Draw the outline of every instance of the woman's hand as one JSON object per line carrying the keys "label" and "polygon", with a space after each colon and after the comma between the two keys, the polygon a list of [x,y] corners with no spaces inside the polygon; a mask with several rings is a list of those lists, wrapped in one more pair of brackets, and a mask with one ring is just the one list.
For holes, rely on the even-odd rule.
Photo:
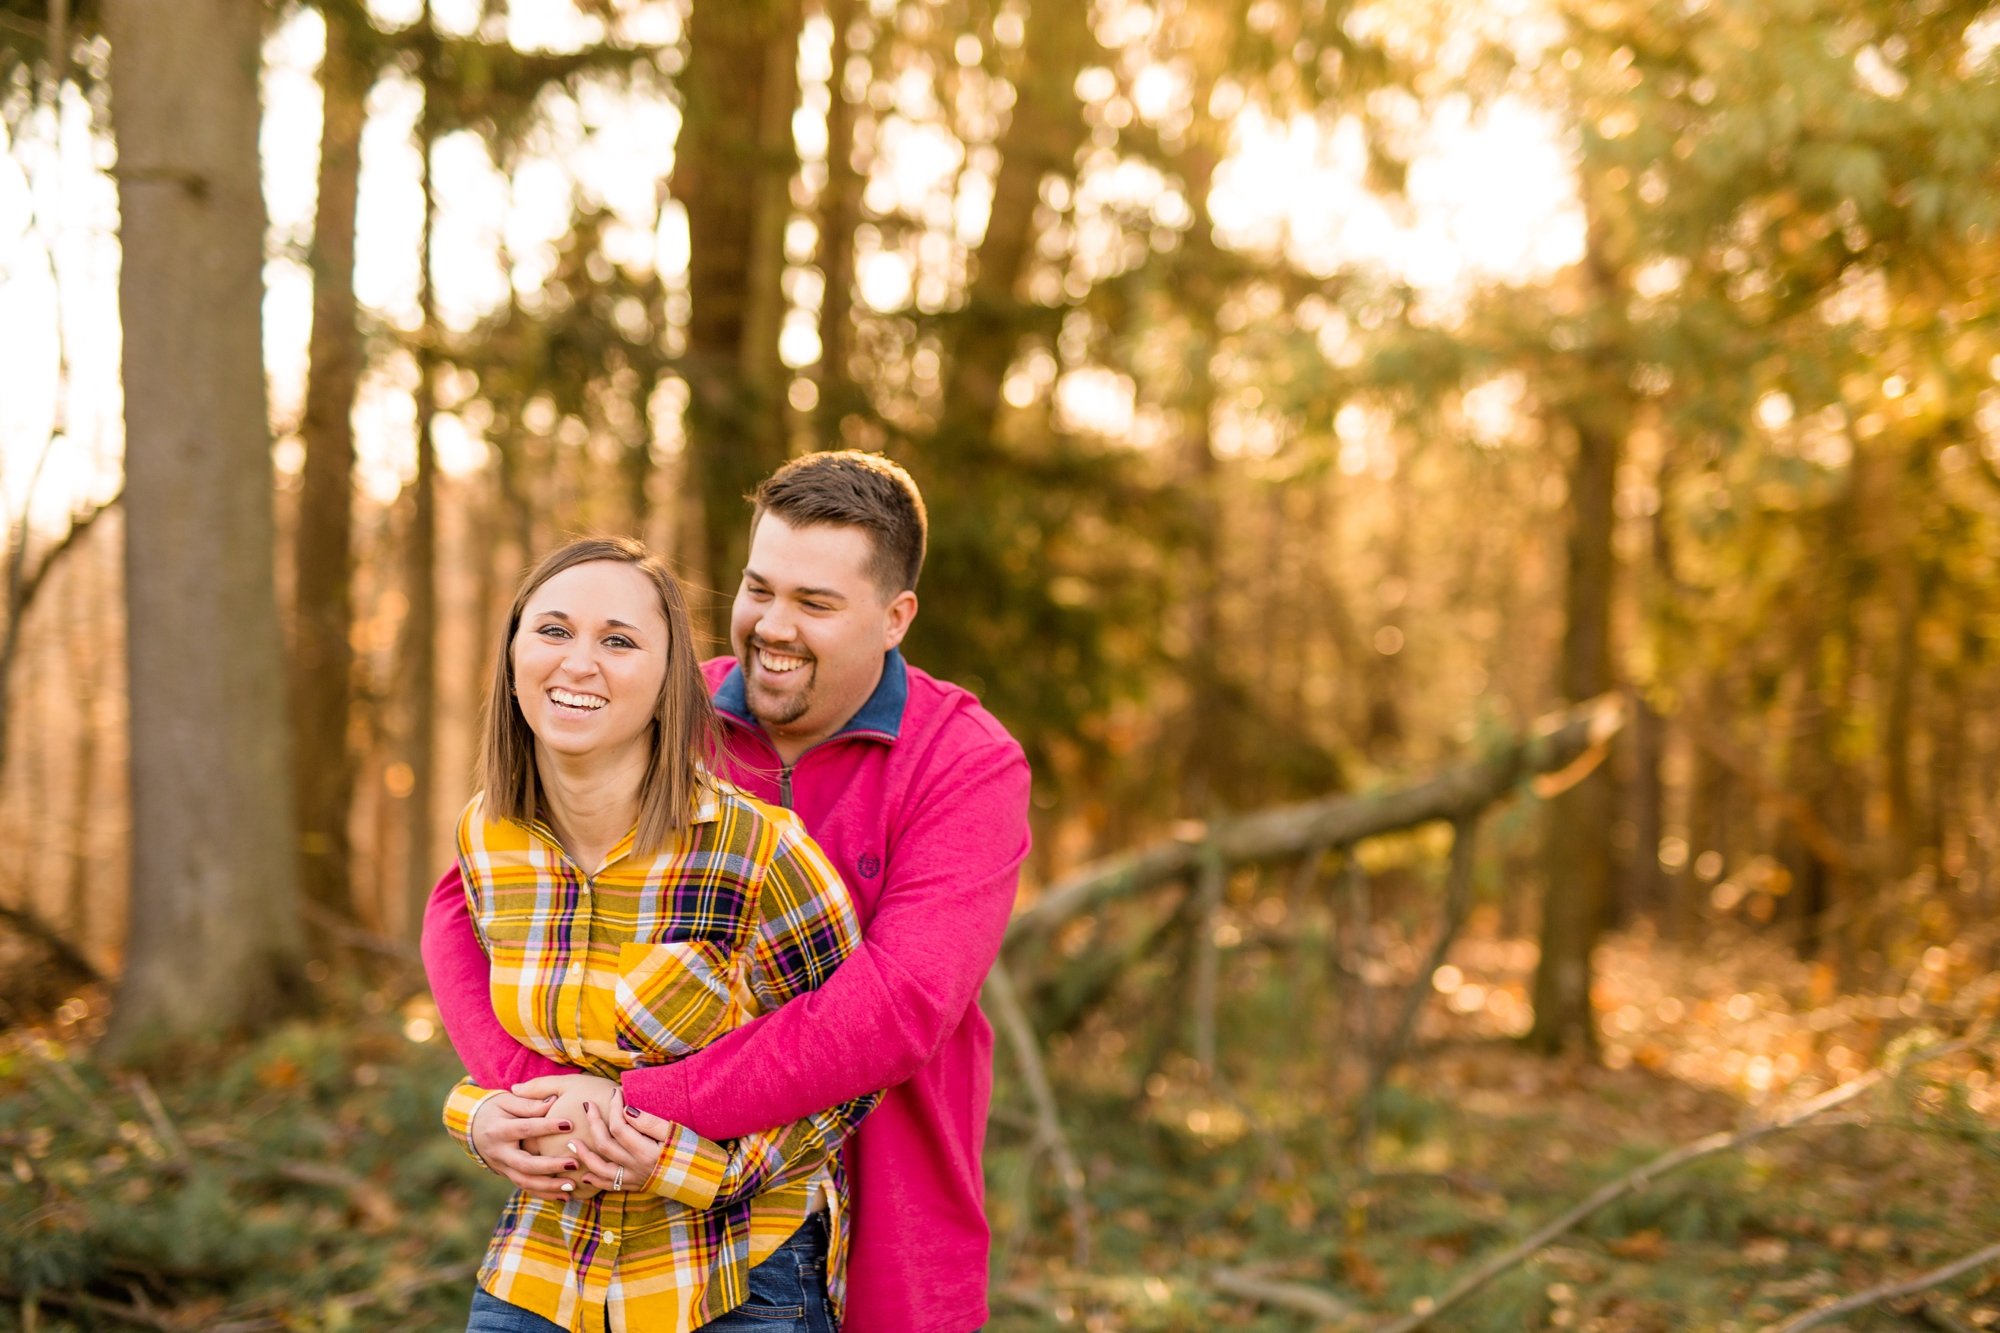
{"label": "woman's hand", "polygon": [[509,1093],[498,1093],[482,1102],[468,1131],[474,1149],[489,1168],[532,1197],[557,1202],[590,1197],[598,1191],[578,1183],[579,1162],[571,1155],[545,1156],[533,1152],[526,1141],[554,1134],[558,1139],[573,1132],[576,1123],[567,1116],[552,1114],[557,1103],[554,1096],[529,1098]]}
{"label": "woman's hand", "polygon": [[670,1123],[622,1103],[622,1097],[616,1105],[602,1108],[594,1100],[585,1107],[586,1124],[584,1135],[569,1139],[566,1144],[573,1159],[581,1163],[580,1181],[601,1189],[642,1190],[654,1172],[674,1126]]}
{"label": "woman's hand", "polygon": [[534,1152],[550,1157],[574,1156],[567,1145],[568,1137],[585,1129],[585,1106],[589,1102],[606,1108],[621,1102],[620,1086],[615,1080],[585,1073],[541,1077],[512,1088],[514,1096],[534,1099],[555,1098],[544,1115],[547,1119],[564,1122],[572,1128],[529,1141],[523,1145]]}

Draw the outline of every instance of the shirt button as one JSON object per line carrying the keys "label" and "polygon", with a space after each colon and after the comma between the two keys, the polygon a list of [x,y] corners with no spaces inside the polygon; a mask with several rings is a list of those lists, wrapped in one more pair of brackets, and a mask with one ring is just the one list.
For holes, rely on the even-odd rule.
{"label": "shirt button", "polygon": [[616,1231],[605,1231],[602,1236],[606,1244],[616,1245],[618,1238]]}

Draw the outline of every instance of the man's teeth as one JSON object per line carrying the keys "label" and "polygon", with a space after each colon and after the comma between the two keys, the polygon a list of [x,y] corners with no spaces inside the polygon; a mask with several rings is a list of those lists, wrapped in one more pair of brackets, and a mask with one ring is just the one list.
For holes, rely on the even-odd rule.
{"label": "man's teeth", "polygon": [[807,660],[803,658],[773,653],[767,650],[759,649],[757,654],[759,664],[764,671],[776,674],[788,673],[805,665]]}
{"label": "man's teeth", "polygon": [[550,698],[555,702],[562,705],[592,710],[603,707],[607,701],[599,696],[573,693],[559,688],[552,688],[548,692]]}

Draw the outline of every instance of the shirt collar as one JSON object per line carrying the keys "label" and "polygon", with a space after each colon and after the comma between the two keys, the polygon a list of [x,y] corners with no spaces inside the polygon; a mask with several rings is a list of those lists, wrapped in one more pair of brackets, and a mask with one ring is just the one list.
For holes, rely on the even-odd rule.
{"label": "shirt collar", "polygon": [[[908,698],[907,666],[899,650],[892,648],[885,653],[881,678],[867,702],[828,740],[849,737],[872,739],[891,744],[898,739]],[[758,722],[748,709],[742,668],[739,661],[729,671],[712,695],[712,704],[717,711],[747,726],[756,727]]]}

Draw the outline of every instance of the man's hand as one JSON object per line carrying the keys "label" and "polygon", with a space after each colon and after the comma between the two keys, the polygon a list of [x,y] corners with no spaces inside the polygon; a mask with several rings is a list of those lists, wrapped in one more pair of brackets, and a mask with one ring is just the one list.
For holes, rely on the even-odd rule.
{"label": "man's hand", "polygon": [[556,1097],[526,1097],[502,1092],[483,1101],[468,1131],[475,1150],[488,1167],[532,1197],[557,1202],[593,1196],[597,1189],[577,1183],[579,1164],[573,1156],[539,1156],[525,1142],[549,1135],[564,1136],[574,1131],[575,1121],[553,1113]]}
{"label": "man's hand", "polygon": [[607,1119],[618,1115],[623,1093],[615,1080],[585,1073],[541,1077],[515,1086],[511,1091],[517,1096],[532,1099],[555,1098],[544,1115],[547,1119],[569,1123],[571,1129],[524,1143],[529,1150],[551,1157],[575,1157],[567,1141],[576,1134],[589,1134],[585,1113],[586,1106],[594,1104],[603,1109]]}
{"label": "man's hand", "polygon": [[676,1127],[668,1122],[621,1103],[602,1108],[595,1101],[585,1104],[586,1134],[569,1139],[565,1145],[582,1168],[579,1181],[601,1190],[620,1189],[631,1191],[641,1190],[651,1177]]}

